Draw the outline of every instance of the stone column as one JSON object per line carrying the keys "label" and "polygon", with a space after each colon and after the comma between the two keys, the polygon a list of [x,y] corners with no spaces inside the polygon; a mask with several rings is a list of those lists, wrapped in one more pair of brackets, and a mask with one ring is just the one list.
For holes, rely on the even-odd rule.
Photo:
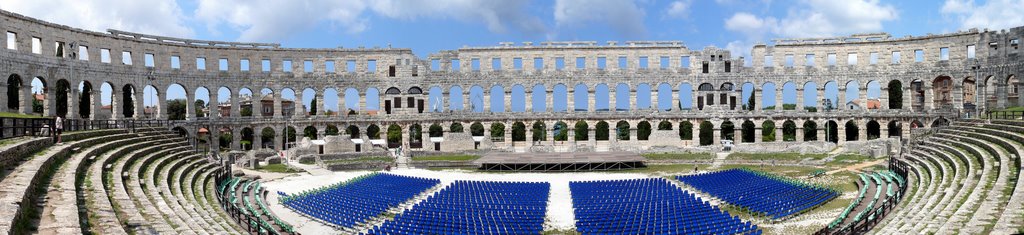
{"label": "stone column", "polygon": [[[344,92],[340,92],[337,97],[338,103],[338,112],[339,116],[343,116],[348,114],[348,109],[345,97]],[[445,94],[445,100],[447,96]]]}
{"label": "stone column", "polygon": [[838,124],[837,122],[837,144],[842,145],[843,143],[844,145],[847,140],[845,135],[846,131],[845,126],[844,124]]}
{"label": "stone column", "polygon": [[798,123],[796,123],[796,130],[795,137],[797,142],[803,142],[804,140],[804,130],[802,122]]}
{"label": "stone column", "polygon": [[588,112],[595,112],[597,111],[596,100],[597,98],[595,93],[596,91],[596,86],[595,89],[588,92],[588,98],[587,102],[588,108]]}
{"label": "stone column", "polygon": [[261,149],[263,148],[262,133],[262,128],[256,127],[255,127],[253,131],[253,138],[252,149],[256,150]]}
{"label": "stone column", "polygon": [[[262,95],[256,95],[254,94],[250,100],[250,105],[252,112],[252,116],[262,118],[263,116],[263,112],[262,107],[263,109],[262,100]],[[342,101],[338,101],[342,103],[344,102]]]}
{"label": "stone column", "polygon": [[220,135],[219,127],[213,126],[209,126],[210,142],[210,147],[211,151],[216,152],[220,152],[220,145],[219,141]]}
{"label": "stone column", "polygon": [[168,117],[168,108],[169,106],[167,102],[166,97],[162,97],[158,100],[157,115],[154,117],[159,120],[166,120]]}
{"label": "stone column", "polygon": [[186,99],[185,103],[186,109],[185,116],[185,120],[195,120],[196,118],[194,99],[195,99],[195,94],[186,92]]}
{"label": "stone column", "polygon": [[8,102],[7,95],[9,92],[8,87],[9,89],[9,87],[6,82],[0,82],[0,92],[5,95],[1,95],[0,96],[0,111],[5,112],[17,112],[13,110],[8,110],[8,105],[7,107]]}
{"label": "stone column", "polygon": [[1018,96],[1017,106],[1024,106],[1024,94],[1021,94],[1021,91],[1024,91],[1024,82],[1019,82],[1015,84],[1017,88],[1018,92],[1017,94]]}
{"label": "stone column", "polygon": [[325,100],[325,99],[323,95],[323,92],[319,92],[315,94],[316,105],[317,111],[315,115],[321,116],[326,114],[325,105],[324,106]]}
{"label": "stone column", "polygon": [[827,120],[823,123],[825,125],[820,125],[816,126],[816,138],[820,141],[827,141],[825,137],[827,133],[826,132],[827,130],[823,127],[826,127],[828,125]]}
{"label": "stone column", "polygon": [[756,127],[754,131],[754,143],[759,143],[763,142],[763,131],[762,127]]}
{"label": "stone column", "polygon": [[[824,103],[820,101],[824,98],[824,88],[822,87],[820,88],[816,88],[816,92],[815,101],[817,112],[823,112],[824,107]],[[842,105],[844,105],[840,103],[837,103],[837,106]]]}
{"label": "stone column", "polygon": [[[67,100],[66,106],[67,108],[66,119],[81,119],[78,114],[79,104],[80,97],[79,99],[79,93],[78,89],[69,87],[70,94],[68,95]],[[160,107],[167,107],[164,105]]]}
{"label": "stone column", "polygon": [[[97,117],[99,117],[99,113],[102,108],[102,92],[98,90],[93,90],[91,94],[92,98],[91,100],[92,104],[91,105],[90,104],[91,108],[90,120],[101,120]],[[194,105],[194,102],[186,102],[190,105]],[[190,109],[194,112],[194,108]]]}
{"label": "stone column", "polygon": [[303,117],[307,116],[304,101],[303,101],[301,93],[296,92],[298,93],[295,94],[294,105],[293,113],[292,117],[295,118]]}
{"label": "stone column", "polygon": [[469,110],[467,111],[471,112],[475,111],[471,109],[472,105],[472,102],[471,102],[468,90],[467,90],[462,93],[463,98],[462,99],[464,108],[462,109],[465,110]]}
{"label": "stone column", "polygon": [[[210,120],[217,120],[220,116],[221,114],[219,108],[219,95],[217,91],[218,90],[210,90],[209,93],[210,97],[209,101],[207,105],[209,107],[208,110],[208,115]],[[212,134],[212,129],[211,132]]]}
{"label": "stone column", "polygon": [[700,134],[699,130],[700,130],[699,126],[700,122],[698,122],[694,124],[692,129],[691,132],[692,140],[691,146],[700,146]]}
{"label": "stone column", "polygon": [[491,93],[487,92],[489,93],[484,94],[482,98],[483,98],[483,112],[492,112],[491,107]]}
{"label": "stone column", "polygon": [[802,88],[797,88],[796,91],[797,95],[796,96],[797,99],[795,109],[796,111],[801,112],[804,110],[804,100],[805,96],[804,89]]}
{"label": "stone column", "polygon": [[[123,110],[121,102],[122,95],[120,89],[116,87],[112,86],[111,97],[111,114],[110,119],[117,120],[123,118],[122,114]],[[31,112],[31,105],[29,105],[29,112]]]}
{"label": "stone column", "polygon": [[511,98],[511,89],[505,91],[503,99],[503,112],[510,112],[512,111]]}
{"label": "stone column", "polygon": [[775,110],[779,111],[784,110],[783,105],[783,89],[776,89],[776,90],[780,91],[775,93]]}
{"label": "stone column", "polygon": [[638,98],[637,94],[631,87],[630,92],[627,92],[628,95],[629,93],[629,100],[630,104],[629,106],[629,110],[635,111],[639,110],[639,107],[637,106],[638,100],[637,102]]}
{"label": "stone column", "polygon": [[721,123],[720,123],[714,128],[713,129],[713,140],[711,145],[716,146],[720,146],[722,137],[721,134]]}
{"label": "stone column", "polygon": [[847,102],[855,100],[856,98],[848,100],[846,96],[847,92],[845,92],[846,90],[846,86],[844,85],[840,87],[839,86],[838,91],[841,93],[837,95],[837,103],[836,101],[837,106],[837,110],[848,110],[851,108],[847,106],[846,105]]}
{"label": "stone column", "polygon": [[[608,107],[609,111],[616,111],[617,109],[617,97],[615,89],[609,88],[609,92]],[[611,139],[615,139],[613,138],[608,138]]]}
{"label": "stone column", "polygon": [[142,96],[141,94],[143,93],[136,91],[138,90],[133,90],[132,97],[133,104],[134,110],[133,119],[139,120],[140,119],[144,119],[144,101]]}
{"label": "stone column", "polygon": [[43,105],[44,105],[43,110],[43,116],[49,117],[56,114],[56,89],[48,87],[43,90],[45,98]]}
{"label": "stone column", "polygon": [[902,109],[909,110],[913,110],[913,101],[915,98],[916,94],[914,94],[915,92],[911,89],[909,85],[903,87],[902,100]]}
{"label": "stone column", "polygon": [[572,91],[574,92],[568,92],[568,88],[567,87],[566,111],[570,113],[574,112],[575,110],[575,90]]}
{"label": "stone column", "polygon": [[890,109],[890,107],[888,101],[888,86],[881,86],[879,97],[880,105],[881,105],[880,109],[882,110],[886,110]]}
{"label": "stone column", "polygon": [[998,83],[997,81],[996,88],[996,95],[995,93],[996,101],[996,107],[994,108],[1002,109],[1007,107],[1008,93],[1008,85],[1004,83]]}
{"label": "stone column", "polygon": [[553,90],[546,91],[547,93],[547,95],[545,97],[546,101],[545,106],[546,112],[553,112],[554,110],[553,105],[554,107],[553,100]]}
{"label": "stone column", "polygon": [[230,116],[233,117],[240,117],[240,109],[239,100],[240,98],[238,92],[236,92],[231,94],[229,100],[231,105],[230,112]]}
{"label": "stone column", "polygon": [[[533,93],[531,92],[524,92],[524,112],[533,112]],[[528,136],[528,139],[533,138]],[[529,129],[531,128],[526,128]]]}
{"label": "stone column", "polygon": [[925,88],[924,104],[924,108],[926,111],[933,110],[936,108],[934,102],[934,93],[931,85],[926,83]]}
{"label": "stone column", "polygon": [[232,135],[231,149],[234,150],[241,150],[241,127],[236,127],[231,129]]}
{"label": "stone column", "polygon": [[274,142],[273,146],[275,150],[279,151],[283,150],[284,141],[284,137],[287,133],[284,131],[287,130],[283,128],[278,130],[277,130],[274,136]]}
{"label": "stone column", "polygon": [[858,140],[862,141],[866,141],[867,139],[867,130],[866,121],[865,123],[862,119],[861,121],[857,121],[858,131]]}
{"label": "stone column", "polygon": [[866,84],[858,90],[858,98],[862,100],[861,104],[860,104],[862,108],[861,112],[867,112],[869,109],[869,100],[867,96],[867,86]]}
{"label": "stone column", "polygon": [[[273,99],[273,118],[278,119],[282,117],[283,117],[283,109],[281,92],[274,92],[272,97]],[[280,145],[280,142],[276,142],[278,143],[274,146]],[[363,102],[362,99],[362,95],[361,98],[361,102]],[[280,148],[277,149],[280,150]]]}
{"label": "stone column", "polygon": [[[758,98],[757,94],[762,94],[762,89],[755,86],[751,94],[751,98],[752,96],[754,101],[752,105],[753,107],[753,111],[759,113],[762,109],[762,105],[763,101],[762,100],[763,96]],[[759,138],[754,138],[757,139]]]}

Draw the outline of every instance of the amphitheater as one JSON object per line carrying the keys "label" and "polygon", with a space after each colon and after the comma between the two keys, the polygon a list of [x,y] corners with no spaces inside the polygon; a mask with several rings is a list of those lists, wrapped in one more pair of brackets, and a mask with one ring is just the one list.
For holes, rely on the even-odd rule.
{"label": "amphitheater", "polygon": [[[899,37],[879,32],[830,38],[781,39],[752,47],[748,59],[719,48],[690,49],[681,41],[615,41],[503,42],[491,47],[466,47],[419,56],[404,48],[285,48],[277,44],[193,40],[120,31],[94,32],[52,23],[1,10],[4,49],[0,49],[0,70],[8,79],[0,84],[0,168],[0,232],[13,234],[709,234],[1010,234],[1024,232],[1024,178],[1020,177],[1024,147],[1024,96],[1020,95],[1024,65],[1019,49],[1024,27],[995,31],[977,29],[943,34]],[[54,116],[64,117],[62,143],[54,143]]]}

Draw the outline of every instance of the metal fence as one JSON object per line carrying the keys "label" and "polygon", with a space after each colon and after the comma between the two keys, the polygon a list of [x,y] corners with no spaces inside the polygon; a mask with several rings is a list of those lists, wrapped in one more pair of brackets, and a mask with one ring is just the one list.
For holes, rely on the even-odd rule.
{"label": "metal fence", "polygon": [[1024,111],[988,111],[990,112],[986,112],[985,118],[988,119],[1014,119],[1019,120],[1024,119]]}
{"label": "metal fence", "polygon": [[[53,137],[56,131],[55,118],[24,118],[0,117],[0,139],[6,139],[25,136],[46,137]],[[66,119],[62,121],[63,131],[78,131],[108,129],[117,129],[121,128],[133,130],[142,127],[164,127],[169,126],[175,122],[166,120],[95,120],[73,119]]]}

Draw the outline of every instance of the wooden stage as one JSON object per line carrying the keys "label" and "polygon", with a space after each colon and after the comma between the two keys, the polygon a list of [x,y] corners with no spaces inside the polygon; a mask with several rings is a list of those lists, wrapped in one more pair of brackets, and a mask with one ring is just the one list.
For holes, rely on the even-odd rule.
{"label": "wooden stage", "polygon": [[522,153],[497,152],[490,153],[474,161],[475,164],[480,166],[479,170],[494,171],[585,171],[618,170],[641,168],[647,167],[644,163],[645,158],[636,153],[628,152],[589,152],[567,153]]}

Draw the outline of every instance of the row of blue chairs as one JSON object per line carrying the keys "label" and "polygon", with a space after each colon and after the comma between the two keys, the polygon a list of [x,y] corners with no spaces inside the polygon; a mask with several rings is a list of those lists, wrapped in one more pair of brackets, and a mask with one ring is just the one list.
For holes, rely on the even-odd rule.
{"label": "row of blue chairs", "polygon": [[457,181],[433,195],[378,227],[370,229],[367,234],[540,234],[543,228],[550,188],[549,183]]}
{"label": "row of blue chairs", "polygon": [[285,197],[281,202],[286,206],[311,217],[344,227],[352,227],[364,222],[369,219],[380,215],[389,209],[408,201],[422,192],[439,184],[440,180],[396,175],[385,173],[373,173],[366,176],[357,178],[341,184],[337,184],[330,187]]}
{"label": "row of blue chairs", "polygon": [[839,192],[835,190],[806,184],[777,176],[745,169],[731,169],[721,171],[683,176],[677,176],[677,179],[701,191],[705,192],[726,202],[769,217],[776,220],[785,218],[824,203],[838,196]]}
{"label": "row of blue chairs", "polygon": [[576,219],[576,229],[583,234],[761,234],[757,226],[729,214],[690,193],[676,187],[665,179],[657,178],[602,181],[570,182],[570,187]]}

